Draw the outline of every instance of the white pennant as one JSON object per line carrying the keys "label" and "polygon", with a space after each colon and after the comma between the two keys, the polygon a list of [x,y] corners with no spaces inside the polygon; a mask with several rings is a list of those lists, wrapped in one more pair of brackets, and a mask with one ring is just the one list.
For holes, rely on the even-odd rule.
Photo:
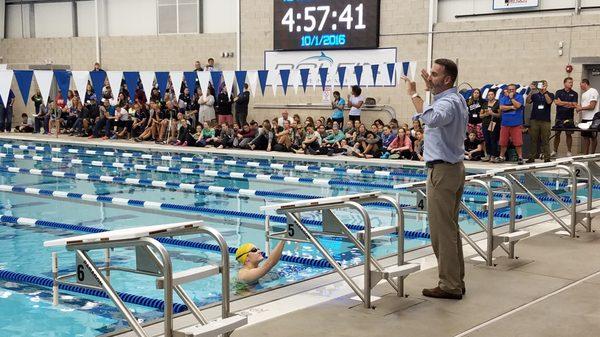
{"label": "white pennant", "polygon": [[110,85],[114,100],[115,99],[116,99],[120,92],[121,87],[121,83],[123,76],[123,72],[121,71],[106,71],[109,84]]}
{"label": "white pennant", "polygon": [[234,81],[235,74],[234,71],[223,71],[223,78],[226,89],[228,92],[228,94],[232,94],[233,93]]}
{"label": "white pennant", "polygon": [[79,94],[82,99],[85,97],[86,89],[87,91],[87,86],[89,79],[89,71],[72,71],[72,78],[76,88]]}
{"label": "white pennant", "polygon": [[149,102],[151,93],[153,86],[155,76],[155,72],[151,71],[142,71],[139,73],[140,77],[140,78],[146,98]]}
{"label": "white pennant", "polygon": [[47,102],[50,94],[50,88],[52,84],[53,76],[53,72],[48,70],[34,70],[34,75],[40,91],[44,99],[44,102]]}
{"label": "white pennant", "polygon": [[267,83],[271,83],[274,98],[277,94],[277,88],[280,82],[279,70],[270,70],[268,74],[267,81]]}
{"label": "white pennant", "polygon": [[318,68],[311,68],[309,72],[309,85],[311,81],[312,83],[313,91],[316,92],[316,87],[318,82],[320,82],[319,73],[319,72]]}
{"label": "white pennant", "polygon": [[9,95],[13,77],[13,70],[0,70],[0,97],[1,97],[5,107],[7,106],[8,102]]}
{"label": "white pennant", "polygon": [[175,98],[178,98],[180,93],[183,79],[183,75],[184,76],[182,71],[174,71],[170,72],[170,77],[172,85],[174,92]]}
{"label": "white pennant", "polygon": [[290,79],[292,82],[295,94],[298,94],[298,89],[301,83],[300,69],[293,69],[291,72]]}
{"label": "white pennant", "polygon": [[374,82],[374,80],[371,69],[370,64],[363,64],[363,71],[361,79],[361,85],[366,87],[373,86]]}
{"label": "white pennant", "polygon": [[248,82],[250,90],[252,93],[253,97],[255,97],[257,88],[258,80],[258,71],[248,71],[247,74]]}
{"label": "white pennant", "polygon": [[408,77],[410,77],[412,81],[414,81],[416,76],[417,68],[417,63],[413,61],[412,60],[409,64],[409,69],[408,73],[409,73]]}
{"label": "white pennant", "polygon": [[[206,97],[208,93],[209,84],[210,78],[210,72],[206,71],[196,71],[197,75],[202,92],[204,97]],[[215,88],[216,92],[217,88]]]}

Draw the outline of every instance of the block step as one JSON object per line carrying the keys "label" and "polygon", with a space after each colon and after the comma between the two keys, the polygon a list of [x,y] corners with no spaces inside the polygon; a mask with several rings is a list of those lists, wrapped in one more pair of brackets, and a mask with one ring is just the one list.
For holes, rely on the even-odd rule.
{"label": "block step", "polygon": [[[509,206],[509,200],[496,200],[498,201],[494,201],[493,204],[494,210],[498,210],[497,209]],[[487,202],[482,205],[482,210],[486,211],[490,208],[489,207]]]}
{"label": "block step", "polygon": [[510,233],[506,233],[500,234],[495,236],[499,238],[501,242],[507,243],[510,242],[515,242],[528,237],[530,236],[530,232],[526,231],[517,231]]}
{"label": "block step", "polygon": [[225,319],[223,319],[212,321],[205,325],[200,324],[179,329],[173,331],[173,337],[215,337],[232,331],[247,324],[247,316],[234,315]]}
{"label": "block step", "polygon": [[[207,265],[205,266],[197,267],[174,273],[173,274],[173,285],[179,285],[195,281],[201,279],[216,275],[220,273],[220,267],[212,265]],[[157,289],[164,289],[164,277],[158,277],[156,280],[156,285]]]}
{"label": "block step", "polygon": [[[382,226],[380,227],[372,228],[371,231],[371,238],[388,235],[389,234],[396,233],[398,228],[397,226]],[[364,237],[364,230],[362,230],[357,232],[357,237],[362,241]]]}
{"label": "block step", "polygon": [[[583,182],[579,182],[581,183],[577,183],[576,186],[577,190],[584,188],[587,186],[587,183]],[[573,184],[569,184],[566,186],[566,190],[571,191],[572,191]]]}
{"label": "block step", "polygon": [[586,210],[578,211],[579,214],[586,215],[595,216],[599,214],[600,214],[600,208],[594,208],[590,210]]}
{"label": "block step", "polygon": [[394,265],[386,268],[381,272],[382,278],[387,279],[398,277],[403,277],[420,270],[420,264],[412,263],[401,265]]}

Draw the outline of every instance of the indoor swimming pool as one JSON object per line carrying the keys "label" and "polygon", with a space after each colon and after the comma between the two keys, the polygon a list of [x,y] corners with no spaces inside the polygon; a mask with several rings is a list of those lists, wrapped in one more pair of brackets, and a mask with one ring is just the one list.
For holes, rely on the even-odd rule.
{"label": "indoor swimming pool", "polygon": [[[418,167],[381,167],[324,161],[303,162],[296,160],[244,158],[204,153],[142,152],[131,150],[0,140],[0,204],[1,214],[0,239],[4,248],[0,252],[0,323],[8,330],[31,336],[95,336],[128,326],[108,298],[62,290],[59,306],[52,306],[52,294],[47,282],[52,280],[51,255],[54,250],[61,257],[60,272],[66,273],[75,271],[75,260],[72,254],[60,249],[43,248],[44,241],[109,230],[201,220],[221,233],[231,249],[249,241],[265,249],[265,215],[259,207],[285,202],[374,191],[380,191],[397,199],[405,208],[405,250],[414,250],[429,245],[429,233],[425,212],[420,210],[415,194],[402,188],[403,184],[426,180],[426,170]],[[312,245],[303,243],[287,243],[282,261],[257,285],[249,288],[232,281],[230,290],[234,299],[288,285],[330,273],[332,269]],[[201,236],[170,241],[166,246],[171,254],[174,271],[187,269],[219,260],[220,256],[209,237]],[[153,277],[115,272],[110,280],[120,292],[142,296],[148,299],[162,298],[162,292],[153,288]],[[220,301],[220,275],[187,284],[185,289],[199,306],[210,305]],[[361,264],[362,255],[350,241],[324,237],[322,243],[340,265],[347,267]],[[464,201],[477,217],[485,222],[488,216],[484,206],[487,197],[481,188],[468,186],[464,194]],[[388,226],[396,222],[395,214],[387,205],[373,204],[368,207],[373,227]],[[518,194],[515,216],[520,219],[542,214],[543,210],[526,194]],[[571,200],[567,179],[559,174],[545,174],[543,183],[567,202]],[[378,259],[396,253],[397,234],[374,238],[373,253]],[[162,317],[157,305],[132,304],[138,319],[145,322]],[[360,215],[350,210],[340,210],[335,213],[350,229],[357,231],[363,228]],[[123,266],[135,266],[134,250],[119,249],[112,252],[111,263]],[[471,234],[482,230],[465,212],[461,212],[461,229]],[[505,226],[510,218],[508,206],[494,210],[494,226]],[[270,213],[270,224],[275,231],[286,227],[285,217]],[[319,214],[315,213],[303,218],[310,226],[320,227]],[[540,194],[546,206],[556,210],[561,205]],[[507,199],[509,195],[499,190],[494,195],[495,200]],[[230,272],[233,278],[239,267],[232,257]],[[577,202],[584,202],[588,191],[580,189]],[[594,198],[600,197],[600,186],[593,189]],[[94,253],[94,257],[100,262],[104,256]],[[35,319],[36,324],[21,324]],[[482,173],[474,169],[467,174]]]}

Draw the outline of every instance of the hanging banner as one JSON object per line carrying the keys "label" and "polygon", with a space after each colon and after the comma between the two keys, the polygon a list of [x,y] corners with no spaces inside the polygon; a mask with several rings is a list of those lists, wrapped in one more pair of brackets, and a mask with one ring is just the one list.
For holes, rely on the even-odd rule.
{"label": "hanging banner", "polygon": [[211,76],[211,82],[213,87],[215,91],[215,94],[217,97],[220,92],[219,88],[221,87],[222,79],[222,72],[220,71],[212,71],[210,72]]}
{"label": "hanging banner", "polygon": [[269,75],[269,71],[265,70],[258,70],[258,75],[260,87],[263,96],[265,95],[265,91],[267,83],[268,75]]}
{"label": "hanging banner", "polygon": [[248,79],[249,88],[254,98],[256,96],[256,92],[258,81],[258,71],[248,71],[247,75]]}
{"label": "hanging banner", "polygon": [[0,70],[0,97],[5,106],[7,105],[11,88],[13,76],[13,70]]}
{"label": "hanging banner", "polygon": [[340,88],[343,88],[345,80],[346,68],[347,67],[339,67],[337,68],[338,78]]}
{"label": "hanging banner", "polygon": [[223,78],[225,86],[227,91],[230,95],[233,94],[234,83],[234,79],[235,75],[234,71],[224,71],[223,74]]}
{"label": "hanging banner", "polygon": [[17,82],[24,104],[27,105],[29,97],[30,90],[33,77],[33,71],[29,70],[14,70],[14,76]]}
{"label": "hanging banner", "polygon": [[141,71],[143,72],[139,72],[140,78],[144,92],[148,101],[150,100],[152,88],[154,83],[155,73],[151,71]]}
{"label": "hanging banner", "polygon": [[53,72],[48,70],[34,70],[34,75],[40,91],[43,97],[45,103],[49,99],[51,84],[52,86]]}
{"label": "hanging banner", "polygon": [[328,68],[319,68],[319,72],[320,82],[322,89],[323,90],[325,90],[326,85],[327,86]]}
{"label": "hanging banner", "polygon": [[287,90],[289,82],[290,72],[290,70],[288,69],[280,69],[279,73],[284,94],[285,95],[287,94]]}
{"label": "hanging banner", "polygon": [[[89,73],[91,80],[94,92],[97,96],[98,103],[99,102],[100,102],[102,98],[102,90],[104,86],[106,75],[107,74],[103,71],[91,71]],[[36,78],[37,80],[37,75]]]}
{"label": "hanging banner", "polygon": [[361,81],[363,69],[363,66],[359,65],[358,66],[354,66],[354,72],[356,80],[356,84],[359,86],[361,86]]}
{"label": "hanging banner", "polygon": [[202,96],[206,97],[208,93],[209,84],[210,80],[210,72],[201,71],[197,71],[199,72],[196,72],[202,92]]}
{"label": "hanging banner", "polygon": [[90,75],[89,71],[72,71],[71,76],[72,76],[75,87],[79,94],[82,99],[85,97],[85,94],[87,90],[87,86],[89,81]]}
{"label": "hanging banner", "polygon": [[66,99],[68,95],[68,93],[70,86],[70,79],[71,75],[70,72],[63,70],[54,70],[54,76],[56,80],[58,88],[62,92],[62,96]]}
{"label": "hanging banner", "polygon": [[131,104],[133,104],[135,100],[137,85],[138,87],[138,82],[140,78],[139,72],[123,72],[123,76],[125,80],[126,85],[130,95],[129,99]]}
{"label": "hanging banner", "polygon": [[294,93],[296,94],[298,93],[298,89],[300,85],[300,71],[297,69],[291,71],[290,79],[294,89]]}
{"label": "hanging banner", "polygon": [[246,82],[247,71],[235,71],[235,76],[238,89],[238,92],[243,92],[244,90],[244,85]]}
{"label": "hanging banner", "polygon": [[[345,67],[351,69],[357,65],[369,66],[373,64],[378,64],[395,63],[397,60],[397,48],[378,48],[380,49],[346,50],[312,51],[269,51],[265,52],[265,69],[273,70],[284,69],[320,68],[324,67],[329,68]],[[308,81],[308,85],[316,86],[311,80],[320,80],[317,73],[315,77]],[[351,74],[347,74],[345,81],[353,81]],[[339,86],[338,79],[334,77],[332,85]],[[392,87],[396,85],[395,79],[393,79]]]}
{"label": "hanging banner", "polygon": [[184,77],[186,86],[189,90],[190,92],[191,97],[195,94],[197,77],[196,72],[184,72]]}
{"label": "hanging banner", "polygon": [[526,8],[539,7],[539,0],[493,0],[493,10],[519,9]]}
{"label": "hanging banner", "polygon": [[169,73],[167,72],[155,72],[156,80],[160,92],[161,98],[164,98],[166,93],[169,77]]}
{"label": "hanging banner", "polygon": [[274,98],[277,94],[277,88],[281,81],[280,80],[279,71],[269,71],[267,79],[268,79],[268,83],[271,83],[271,86],[273,93]]}
{"label": "hanging banner", "polygon": [[388,76],[388,78],[387,76],[389,82],[387,83],[391,84],[395,82],[395,76],[396,63],[388,63],[385,68],[386,68]]}
{"label": "hanging banner", "polygon": [[371,66],[371,71],[373,79],[373,86],[376,86],[377,84],[377,78],[379,74],[379,66],[378,64],[374,64],[372,65]]}
{"label": "hanging banner", "polygon": [[182,83],[183,79],[183,72],[181,71],[171,71],[170,73],[170,77],[173,88],[173,91],[175,96],[174,98],[178,99],[181,92]]}
{"label": "hanging banner", "polygon": [[121,90],[121,84],[123,77],[123,72],[121,71],[107,71],[107,76],[112,95],[115,100],[118,96]]}
{"label": "hanging banner", "polygon": [[306,93],[306,90],[309,77],[310,73],[310,69],[306,68],[304,68],[299,70],[300,72],[300,78],[302,86],[304,93]]}
{"label": "hanging banner", "polygon": [[417,64],[418,63],[410,61],[412,62],[409,62],[409,72],[408,77],[410,77],[412,81],[414,81],[416,77],[417,69]]}

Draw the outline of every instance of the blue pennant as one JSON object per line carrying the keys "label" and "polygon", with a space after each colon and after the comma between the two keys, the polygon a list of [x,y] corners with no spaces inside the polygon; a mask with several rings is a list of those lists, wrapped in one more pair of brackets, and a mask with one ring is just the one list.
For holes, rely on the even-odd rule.
{"label": "blue pennant", "polygon": [[158,86],[162,97],[164,98],[166,91],[167,86],[169,77],[169,72],[155,72],[156,80]]}
{"label": "blue pennant", "polygon": [[184,78],[186,86],[189,90],[190,92],[190,96],[193,96],[195,92],[196,88],[197,75],[196,72],[184,72]]}
{"label": "blue pennant", "polygon": [[410,63],[411,62],[404,62],[402,63],[403,69],[403,74],[404,76],[408,76],[409,69]]}
{"label": "blue pennant", "polygon": [[268,75],[269,71],[267,70],[258,70],[259,83],[261,90],[263,96],[264,97],[267,80]]}
{"label": "blue pennant", "polygon": [[106,76],[106,73],[103,71],[90,71],[90,76],[93,88],[98,100],[98,102],[100,102],[102,98],[102,89],[103,89]]}
{"label": "blue pennant", "polygon": [[361,81],[363,69],[363,68],[364,67],[359,65],[354,67],[355,74],[357,81],[357,85],[359,86],[361,85]]}
{"label": "blue pennant", "polygon": [[302,68],[304,69],[300,69],[300,71],[301,81],[304,92],[306,92],[307,85],[308,81],[308,78],[310,73],[310,69],[306,68]]}
{"label": "blue pennant", "polygon": [[394,77],[395,63],[388,63],[387,66],[388,73],[389,79],[390,84],[393,85],[394,83]]}
{"label": "blue pennant", "polygon": [[129,94],[130,103],[133,104],[134,103],[136,90],[138,86],[139,76],[139,72],[123,72],[123,74],[127,87]]}
{"label": "blue pennant", "polygon": [[15,77],[25,105],[27,105],[33,76],[33,70],[14,70],[14,77]]}
{"label": "blue pennant", "polygon": [[345,79],[346,67],[338,67],[338,75],[340,86],[340,88],[343,88],[344,86]]}
{"label": "blue pennant", "polygon": [[319,68],[319,74],[321,82],[322,90],[325,90],[325,88],[327,84],[328,68]]}
{"label": "blue pennant", "polygon": [[379,65],[377,64],[372,64],[371,67],[373,79],[373,85],[376,86],[377,77],[378,75]]}
{"label": "blue pennant", "polygon": [[284,95],[288,94],[287,93],[288,84],[290,75],[290,70],[288,69],[280,69],[280,76],[281,78]]}
{"label": "blue pennant", "polygon": [[62,70],[54,70],[54,76],[56,80],[58,87],[61,91],[63,96],[66,100],[68,93],[70,87],[71,73],[70,71]]}
{"label": "blue pennant", "polygon": [[211,71],[211,82],[212,82],[215,93],[215,98],[220,92],[220,88],[222,80],[222,71]]}
{"label": "blue pennant", "polygon": [[235,75],[238,88],[239,93],[244,91],[244,85],[246,81],[247,71],[235,71]]}

